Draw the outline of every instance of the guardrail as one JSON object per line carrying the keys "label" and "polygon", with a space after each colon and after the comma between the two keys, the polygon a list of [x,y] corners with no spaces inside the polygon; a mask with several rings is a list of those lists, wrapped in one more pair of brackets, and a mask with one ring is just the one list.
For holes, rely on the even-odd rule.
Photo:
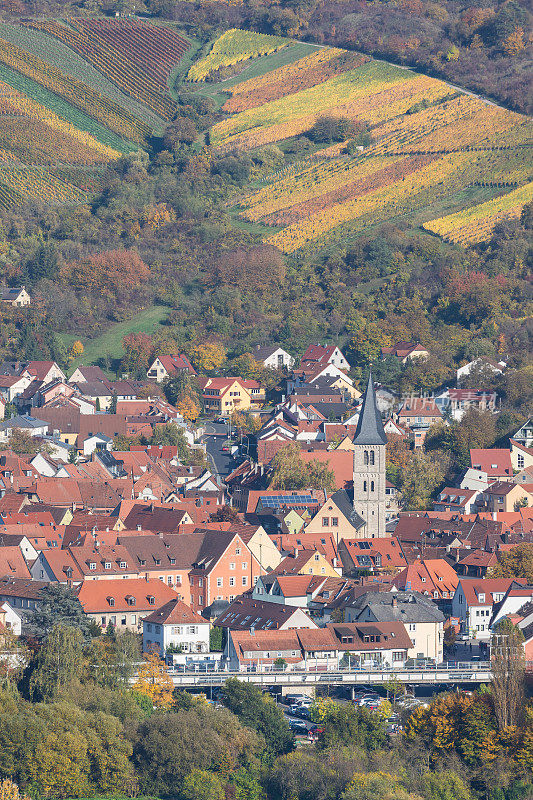
{"label": "guardrail", "polygon": [[262,665],[266,668],[250,668],[241,671],[219,670],[192,670],[180,672],[170,669],[167,672],[176,686],[211,686],[222,685],[228,678],[237,678],[242,681],[256,684],[289,686],[305,684],[309,685],[328,684],[344,685],[375,684],[385,683],[391,680],[412,684],[421,683],[483,683],[491,680],[491,666],[489,662],[444,662],[438,665],[430,665],[419,668],[400,667],[396,668],[379,666],[362,669],[345,669],[326,670],[319,667],[286,671]]}

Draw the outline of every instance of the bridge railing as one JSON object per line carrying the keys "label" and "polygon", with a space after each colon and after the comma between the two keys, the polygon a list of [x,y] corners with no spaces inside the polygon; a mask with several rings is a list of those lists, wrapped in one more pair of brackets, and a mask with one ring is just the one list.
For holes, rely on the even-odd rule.
{"label": "bridge railing", "polygon": [[207,666],[200,664],[180,669],[176,667],[169,667],[167,671],[171,675],[216,674],[224,673],[233,675],[253,673],[294,675],[311,674],[322,674],[326,675],[392,673],[408,672],[424,673],[490,671],[491,663],[487,661],[475,661],[471,662],[455,661],[441,662],[437,664],[394,665],[389,666],[381,664],[369,665],[362,667],[329,667],[325,665],[310,665],[288,669],[270,664],[264,664],[260,663],[248,665],[238,670],[231,670],[227,667],[215,665]]}

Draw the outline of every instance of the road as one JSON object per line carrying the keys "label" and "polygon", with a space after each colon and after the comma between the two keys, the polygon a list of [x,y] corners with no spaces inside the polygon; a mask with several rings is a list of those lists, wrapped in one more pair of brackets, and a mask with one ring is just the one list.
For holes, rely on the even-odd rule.
{"label": "road", "polygon": [[229,452],[223,452],[222,447],[227,442],[229,433],[228,426],[224,423],[218,423],[210,422],[205,425],[205,434],[202,440],[206,446],[207,456],[213,467],[215,473],[219,475],[222,481],[231,471],[231,457]]}

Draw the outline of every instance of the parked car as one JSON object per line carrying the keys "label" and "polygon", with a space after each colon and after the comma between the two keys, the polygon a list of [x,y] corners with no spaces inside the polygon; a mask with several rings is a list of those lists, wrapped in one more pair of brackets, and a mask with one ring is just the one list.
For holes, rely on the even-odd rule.
{"label": "parked car", "polygon": [[299,704],[310,699],[308,695],[297,693],[289,693],[283,697],[283,702],[288,705]]}
{"label": "parked car", "polygon": [[307,727],[303,721],[294,719],[290,719],[289,722],[289,727],[294,733],[299,734],[307,735],[308,731]]}

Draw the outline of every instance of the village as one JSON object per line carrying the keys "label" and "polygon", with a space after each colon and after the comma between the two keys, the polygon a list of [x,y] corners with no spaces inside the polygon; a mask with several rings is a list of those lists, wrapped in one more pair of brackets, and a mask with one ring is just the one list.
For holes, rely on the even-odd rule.
{"label": "village", "polygon": [[[185,353],[157,357],[144,380],[110,380],[99,366],[78,366],[69,378],[53,361],[8,362],[0,365],[0,621],[16,637],[27,635],[44,587],[54,584],[72,589],[87,616],[100,630],[130,631],[142,637],[142,651],[159,655],[171,670],[282,671],[309,669],[434,667],[453,658],[489,660],[493,627],[506,618],[521,629],[526,663],[533,663],[533,587],[519,567],[533,552],[533,420],[519,427],[504,448],[470,449],[470,463],[453,486],[443,486],[427,509],[410,509],[387,473],[387,448],[393,440],[421,452],[430,427],[461,419],[472,408],[490,415],[496,408],[496,396],[484,387],[461,389],[461,379],[481,365],[493,373],[505,371],[506,363],[479,359],[458,369],[456,384],[435,395],[400,398],[370,377],[358,390],[345,357],[336,345],[311,344],[298,362],[281,346],[259,346],[252,355],[256,362],[284,377],[271,391],[257,381],[236,376],[198,375]],[[193,423],[165,398],[160,388],[180,375],[196,382],[204,413]],[[405,362],[430,356],[419,342],[399,342],[381,354]]]}

